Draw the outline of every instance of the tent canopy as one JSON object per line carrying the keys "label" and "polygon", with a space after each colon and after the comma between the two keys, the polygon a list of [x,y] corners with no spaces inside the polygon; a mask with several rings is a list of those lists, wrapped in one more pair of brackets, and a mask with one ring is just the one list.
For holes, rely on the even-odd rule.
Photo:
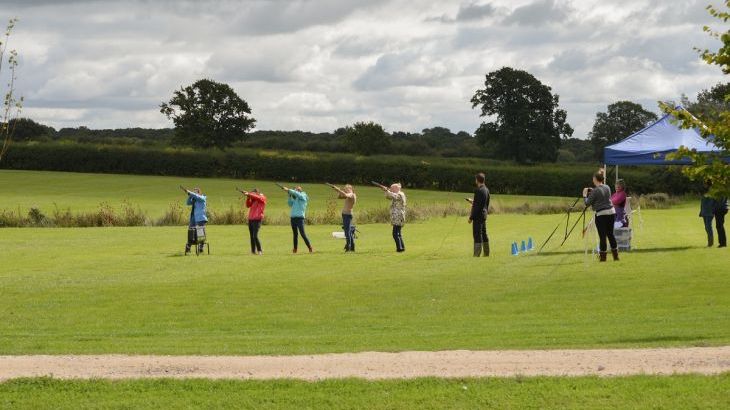
{"label": "tent canopy", "polygon": [[713,144],[702,138],[697,129],[682,129],[677,125],[673,124],[673,116],[666,114],[661,119],[617,143],[604,148],[604,157],[606,165],[683,165],[692,163],[687,159],[672,161],[666,160],[666,154],[676,151],[681,145],[691,149],[695,149],[699,152],[721,152],[721,150]]}

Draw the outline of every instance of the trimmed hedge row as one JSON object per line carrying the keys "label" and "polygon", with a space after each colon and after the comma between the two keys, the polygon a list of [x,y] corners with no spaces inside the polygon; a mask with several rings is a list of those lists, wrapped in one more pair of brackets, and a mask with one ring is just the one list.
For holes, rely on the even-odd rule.
{"label": "trimmed hedge row", "polygon": [[[486,159],[484,165],[451,163],[447,158],[438,163],[428,163],[415,159],[357,157],[353,155],[290,155],[261,152],[233,152],[148,149],[140,147],[101,146],[77,144],[47,144],[27,145],[19,144],[12,147],[1,167],[11,169],[81,172],[206,177],[223,177],[273,180],[290,183],[327,181],[366,184],[373,180],[382,182],[401,181],[405,187],[467,192],[473,189],[473,176],[478,170],[486,173],[490,189],[493,193],[570,196],[578,195],[582,187],[590,185],[595,166],[548,164],[525,166],[496,164],[491,166]],[[695,186],[691,184],[678,172],[660,168],[622,169],[621,175],[628,183],[633,193],[666,192],[672,194],[683,194],[694,190]]]}

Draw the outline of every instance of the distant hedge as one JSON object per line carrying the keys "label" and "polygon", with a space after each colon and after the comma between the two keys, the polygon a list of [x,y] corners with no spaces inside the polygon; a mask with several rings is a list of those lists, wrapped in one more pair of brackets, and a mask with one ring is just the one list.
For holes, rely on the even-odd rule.
{"label": "distant hedge", "polygon": [[[274,180],[284,182],[347,182],[355,184],[367,184],[372,180],[384,182],[401,181],[405,187],[467,192],[473,190],[473,175],[479,171],[486,172],[489,189],[494,193],[511,194],[574,196],[591,183],[591,176],[597,167],[589,165],[544,164],[528,166],[493,163],[485,159],[483,163],[445,159],[428,162],[406,157],[358,157],[349,154],[327,155],[246,151],[228,152],[179,150],[121,146],[101,146],[82,144],[17,144],[12,147],[0,167],[10,169],[179,176],[244,178]],[[688,182],[677,170],[664,167],[621,169],[620,173],[634,193],[664,192],[676,195],[695,191],[697,186]]]}

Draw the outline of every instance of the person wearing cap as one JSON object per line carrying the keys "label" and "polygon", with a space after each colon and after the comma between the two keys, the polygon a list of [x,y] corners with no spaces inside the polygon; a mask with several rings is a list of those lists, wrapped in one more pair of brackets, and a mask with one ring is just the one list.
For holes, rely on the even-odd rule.
{"label": "person wearing cap", "polygon": [[[198,226],[205,226],[208,220],[207,215],[207,199],[206,195],[203,195],[200,188],[198,187],[193,188],[193,190],[189,190],[181,186],[181,188],[187,195],[186,205],[191,207],[189,222],[189,229]],[[188,237],[188,241],[185,248],[185,253],[189,252],[192,245],[190,241],[190,237]],[[199,245],[199,252],[203,251],[204,246],[201,242]]]}
{"label": "person wearing cap", "polygon": [[386,198],[391,199],[390,213],[392,228],[392,235],[395,242],[397,252],[404,252],[405,250],[404,242],[402,236],[402,228],[405,223],[406,213],[406,196],[400,183],[395,183],[388,187],[380,187],[384,190]]}
{"label": "person wearing cap", "polygon": [[305,232],[305,223],[306,211],[309,199],[307,194],[303,191],[301,186],[298,186],[293,189],[289,189],[288,187],[282,186],[282,190],[286,191],[288,195],[287,205],[291,208],[290,215],[290,219],[293,236],[293,253],[297,253],[298,249],[298,237],[300,234],[310,253],[314,252],[313,248]]}
{"label": "person wearing cap", "polygon": [[258,235],[264,216],[267,199],[265,195],[258,190],[258,188],[255,188],[251,191],[240,191],[246,198],[245,206],[249,209],[248,218],[248,225],[250,237],[250,241],[251,253],[255,255],[263,255],[262,247]]}
{"label": "person wearing cap", "polygon": [[353,209],[357,200],[357,196],[352,185],[347,184],[341,189],[333,184],[327,184],[338,193],[338,199],[344,199],[344,203],[342,213],[343,228],[346,240],[345,252],[355,252],[355,247],[352,225],[353,217]]}

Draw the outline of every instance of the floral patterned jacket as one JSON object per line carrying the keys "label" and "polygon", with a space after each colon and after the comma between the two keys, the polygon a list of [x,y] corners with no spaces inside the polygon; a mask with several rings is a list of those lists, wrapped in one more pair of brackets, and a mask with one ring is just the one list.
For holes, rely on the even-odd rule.
{"label": "floral patterned jacket", "polygon": [[385,191],[386,198],[391,199],[390,213],[391,217],[391,224],[397,226],[401,226],[405,224],[406,212],[406,198],[405,194],[401,191],[397,193],[394,193],[390,191]]}

